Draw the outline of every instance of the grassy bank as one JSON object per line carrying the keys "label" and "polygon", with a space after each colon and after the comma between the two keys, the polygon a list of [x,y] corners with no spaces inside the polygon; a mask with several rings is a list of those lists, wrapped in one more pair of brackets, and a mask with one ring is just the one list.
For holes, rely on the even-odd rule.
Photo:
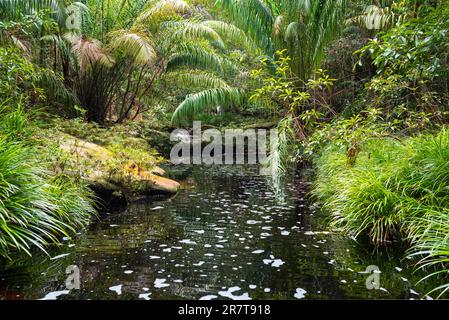
{"label": "grassy bank", "polygon": [[34,137],[36,128],[29,124],[21,108],[12,110],[4,106],[0,114],[0,257],[8,257],[11,250],[18,250],[31,254],[32,247],[37,247],[43,250],[50,244],[57,244],[63,236],[68,236],[87,224],[94,213],[92,194],[81,182],[62,174],[56,174],[50,171],[43,159],[49,156],[51,149],[46,151],[35,141]]}
{"label": "grassy bank", "polygon": [[[435,267],[436,272],[443,273],[449,272],[447,265],[449,258],[449,210],[446,206],[449,202],[449,131],[445,129],[435,135],[427,134],[401,141],[388,138],[379,139],[368,142],[360,153],[354,165],[348,164],[346,149],[335,144],[329,145],[316,160],[317,178],[313,193],[323,204],[330,214],[332,226],[339,229],[344,233],[358,239],[368,238],[371,243],[378,245],[384,245],[394,242],[407,242],[411,248],[408,254],[417,258],[419,267]],[[446,285],[438,289],[448,289]]]}

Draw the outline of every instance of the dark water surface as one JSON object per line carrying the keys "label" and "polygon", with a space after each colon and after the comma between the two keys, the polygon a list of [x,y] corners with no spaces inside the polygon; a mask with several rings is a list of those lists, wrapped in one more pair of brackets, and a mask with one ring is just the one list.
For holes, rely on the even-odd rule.
{"label": "dark water surface", "polygon": [[[289,175],[284,181],[273,184],[267,177],[259,176],[257,167],[222,166],[218,167],[185,167],[171,173],[182,182],[183,188],[178,195],[170,199],[150,199],[134,203],[122,212],[105,213],[86,230],[73,239],[65,239],[64,246],[50,252],[51,258],[39,253],[31,258],[21,255],[14,258],[14,262],[0,268],[0,299],[213,299],[336,299],[359,298],[398,299],[425,298],[426,287],[413,287],[423,274],[414,274],[406,268],[411,264],[400,259],[401,256],[374,251],[326,229],[325,215],[307,201],[309,182],[298,173]],[[72,264],[80,270],[81,290],[66,290],[66,268]],[[380,290],[367,290],[366,281],[369,274],[363,273],[369,265],[379,266]]]}

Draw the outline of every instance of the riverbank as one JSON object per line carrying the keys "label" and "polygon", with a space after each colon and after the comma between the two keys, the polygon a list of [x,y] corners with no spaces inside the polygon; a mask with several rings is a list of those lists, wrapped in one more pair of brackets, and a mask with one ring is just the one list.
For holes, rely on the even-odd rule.
{"label": "riverbank", "polygon": [[[346,148],[333,144],[324,149],[320,156],[316,158],[317,177],[313,193],[319,199],[330,216],[330,225],[344,234],[359,240],[368,239],[370,243],[379,246],[397,246],[405,242],[410,249],[403,254],[413,259],[413,264],[419,261],[415,268],[425,268],[445,274],[449,272],[445,266],[448,256],[447,235],[449,231],[448,223],[449,211],[447,207],[449,200],[449,132],[444,129],[436,134],[424,134],[416,137],[399,140],[384,138],[369,141],[359,154],[354,165],[348,163]],[[447,288],[447,285],[439,289],[438,293]]]}
{"label": "riverbank", "polygon": [[112,130],[75,119],[68,120],[26,115],[20,106],[15,108],[4,108],[0,117],[0,216],[4,222],[0,227],[0,257],[8,257],[17,250],[31,254],[36,246],[45,252],[53,245],[59,245],[62,238],[71,236],[88,225],[95,219],[97,210],[125,205],[139,198],[155,194],[173,195],[181,188],[178,182],[164,177],[165,171],[158,166],[167,161],[142,138],[131,132],[129,127],[116,127]]}
{"label": "riverbank", "polygon": [[[65,240],[61,246],[51,251],[51,258],[39,253],[25,260],[15,256],[15,261],[0,267],[0,298],[21,299],[111,299],[115,300],[142,299],[251,299],[255,300],[338,299],[400,299],[423,298],[433,283],[415,284],[425,274],[407,269],[407,262],[393,251],[375,254],[367,248],[358,246],[349,238],[330,230],[325,222],[327,215],[306,197],[310,187],[310,177],[304,171],[290,172],[274,187],[270,178],[259,174],[258,166],[192,166],[166,167],[168,174],[184,186],[178,194],[170,198],[155,196],[133,202],[126,208],[114,212],[102,210],[98,219],[74,237]],[[79,266],[82,289],[68,291],[65,287],[67,266]],[[365,283],[368,275],[364,273],[369,265],[377,265],[380,270],[381,290],[368,290]]]}
{"label": "riverbank", "polygon": [[136,126],[128,125],[115,126],[112,128],[82,121],[78,119],[66,120],[58,118],[50,120],[50,125],[43,126],[39,131],[39,139],[41,143],[57,151],[46,159],[53,172],[79,178],[92,189],[99,198],[99,205],[109,207],[126,204],[141,197],[145,197],[154,194],[164,194],[169,195],[174,194],[178,191],[180,186],[177,182],[164,177],[165,172],[159,165],[168,162],[156,149],[151,146],[147,137],[140,132],[136,130]]}

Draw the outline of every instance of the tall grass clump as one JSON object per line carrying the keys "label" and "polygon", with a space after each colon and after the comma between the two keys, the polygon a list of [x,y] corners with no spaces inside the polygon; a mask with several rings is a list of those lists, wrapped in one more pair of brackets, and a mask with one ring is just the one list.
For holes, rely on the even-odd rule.
{"label": "tall grass clump", "polygon": [[[355,238],[368,238],[374,245],[385,245],[395,241],[404,241],[410,245],[410,256],[419,257],[418,265],[423,268],[432,266],[437,270],[433,275],[449,272],[449,192],[449,131],[445,129],[435,135],[428,134],[405,139],[401,142],[393,139],[383,138],[366,143],[353,166],[349,165],[346,156],[346,149],[335,144],[326,147],[316,161],[318,171],[316,183],[313,193],[323,204],[325,209],[330,212],[331,225],[340,229],[344,233]],[[449,284],[436,289],[449,290]]]}
{"label": "tall grass clump", "polygon": [[423,281],[431,277],[441,277],[443,284],[433,289],[429,294],[435,292],[439,292],[438,298],[442,297],[449,289],[449,281],[448,277],[449,271],[449,209],[445,208],[439,212],[434,212],[414,221],[413,228],[411,234],[412,240],[414,244],[408,251],[408,256],[412,258],[418,258],[417,265],[419,269],[423,269],[430,270],[429,274],[420,281]]}
{"label": "tall grass clump", "polygon": [[369,151],[361,153],[355,166],[349,166],[345,149],[338,146],[330,146],[326,148],[317,163],[318,169],[318,177],[314,192],[331,214],[331,222],[332,226],[339,228],[346,234],[356,238],[364,236],[368,236],[371,242],[379,244],[386,243],[397,237],[402,225],[402,213],[398,204],[400,198],[394,187],[393,178],[394,172],[402,160],[395,149],[400,147],[398,143],[387,140],[383,140],[377,143],[369,142],[366,147]]}
{"label": "tall grass clump", "polygon": [[94,211],[91,194],[85,187],[69,178],[52,176],[36,156],[37,150],[27,134],[27,126],[24,116],[20,110],[0,115],[0,257],[9,257],[11,251],[15,250],[25,252],[31,255],[32,248],[36,247],[44,251],[46,246],[50,244],[59,243],[61,236],[67,236],[78,228],[84,226],[89,220]]}
{"label": "tall grass clump", "polygon": [[316,162],[318,169],[318,175],[314,193],[332,213],[332,223],[354,237],[368,235],[374,244],[386,243],[397,237],[409,236],[415,220],[435,212],[443,212],[449,201],[449,133],[446,129],[436,135],[425,135],[407,139],[402,142],[390,139],[380,139],[368,142],[358,157],[356,164],[352,166],[348,165],[346,157],[346,150],[336,145],[328,146],[322,153]]}

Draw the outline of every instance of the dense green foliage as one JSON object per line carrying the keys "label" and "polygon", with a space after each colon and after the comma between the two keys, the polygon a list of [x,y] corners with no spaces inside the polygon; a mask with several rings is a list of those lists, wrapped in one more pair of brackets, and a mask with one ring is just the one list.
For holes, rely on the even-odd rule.
{"label": "dense green foliage", "polygon": [[[356,238],[368,238],[372,245],[385,246],[402,242],[410,245],[409,255],[426,267],[431,266],[444,275],[448,270],[448,227],[449,135],[447,130],[449,95],[449,2],[445,0],[280,0],[153,0],[84,0],[80,1],[0,0],[0,256],[7,256],[10,249],[29,251],[33,245],[41,248],[87,222],[93,210],[90,192],[76,179],[66,177],[45,162],[54,157],[41,146],[62,132],[105,145],[122,155],[120,163],[128,161],[134,151],[141,167],[148,166],[156,154],[147,155],[141,146],[122,152],[132,142],[150,140],[162,130],[178,125],[189,127],[195,118],[214,126],[239,126],[255,119],[276,121],[279,137],[278,147],[268,158],[273,174],[279,175],[300,162],[314,165],[317,170],[315,193],[329,213],[331,225]],[[75,11],[80,13],[78,24],[70,19]],[[449,285],[442,285],[438,290],[444,293]]]}
{"label": "dense green foliage", "polygon": [[316,188],[314,192],[325,201],[326,205],[334,217],[333,223],[354,237],[369,235],[371,242],[380,244],[389,242],[398,237],[408,238],[410,225],[414,223],[413,219],[436,213],[446,215],[448,210],[445,206],[448,200],[447,185],[447,180],[449,173],[447,164],[449,136],[448,131],[444,130],[436,136],[426,135],[408,139],[401,142],[387,138],[372,140],[365,145],[354,166],[347,165],[346,151],[344,147],[334,145],[327,148],[319,159],[318,165],[319,169]]}
{"label": "dense green foliage", "polygon": [[317,161],[318,171],[316,185],[313,192],[323,202],[325,208],[332,214],[332,225],[355,238],[368,237],[373,244],[385,245],[400,241],[410,242],[412,255],[425,255],[426,265],[432,264],[445,265],[447,242],[446,224],[449,211],[447,205],[449,198],[448,188],[449,170],[449,134],[446,129],[437,135],[423,135],[407,139],[402,142],[387,138],[372,140],[364,146],[354,166],[347,165],[346,148],[336,145],[327,147]]}
{"label": "dense green foliage", "polygon": [[45,167],[41,157],[35,155],[39,153],[38,145],[32,144],[29,137],[31,129],[21,108],[8,113],[3,107],[0,119],[0,241],[0,256],[8,257],[10,249],[16,249],[30,253],[31,247],[36,246],[43,250],[50,243],[59,243],[62,235],[68,236],[79,228],[86,225],[94,211],[91,201],[91,192],[81,184],[70,178],[62,176],[54,177]]}

